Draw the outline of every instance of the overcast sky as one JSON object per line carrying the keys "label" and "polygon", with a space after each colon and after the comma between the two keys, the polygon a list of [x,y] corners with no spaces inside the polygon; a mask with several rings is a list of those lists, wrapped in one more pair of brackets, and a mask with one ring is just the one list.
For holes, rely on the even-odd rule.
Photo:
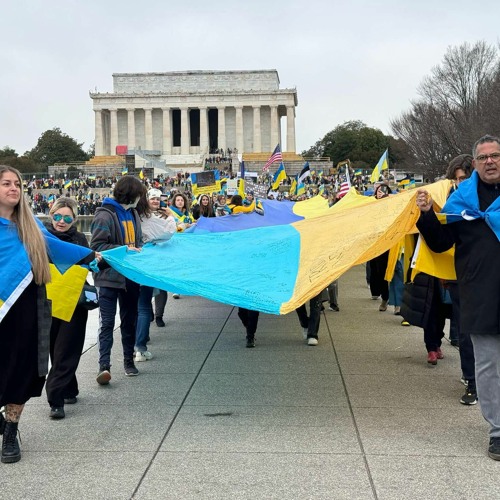
{"label": "overcast sky", "polygon": [[440,63],[447,47],[480,40],[497,45],[499,38],[500,1],[483,0],[477,8],[473,2],[460,0],[383,0],[377,1],[343,0],[255,0],[243,3],[234,0],[188,1],[152,0],[2,0],[0,10],[2,20],[0,32],[0,148],[8,145],[21,154],[35,146],[42,132],[56,126],[88,148],[94,139],[94,117],[89,91],[96,88],[101,92],[112,91],[112,74],[122,72],[161,72],[191,70],[240,70],[277,69],[282,88],[297,88],[298,96],[296,131],[298,152],[308,148],[336,126],[349,120],[360,120],[389,134],[391,120],[409,108],[411,100],[417,98],[417,86],[434,66]]}

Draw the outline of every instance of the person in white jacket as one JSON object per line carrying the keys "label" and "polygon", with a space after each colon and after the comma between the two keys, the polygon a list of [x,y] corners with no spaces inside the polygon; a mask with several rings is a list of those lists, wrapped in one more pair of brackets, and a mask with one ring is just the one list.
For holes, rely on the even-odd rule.
{"label": "person in white jacket", "polygon": [[[151,243],[155,243],[169,240],[176,231],[176,222],[168,207],[160,207],[160,203],[161,191],[157,189],[151,189],[144,193],[137,206],[137,210],[141,222],[142,240],[144,244]],[[149,339],[149,334],[151,318],[151,304],[154,288],[142,285],[141,284],[138,305],[138,315],[136,331],[135,352],[134,360],[137,362],[146,361],[152,359],[152,354],[147,348],[147,342]],[[160,292],[166,294],[166,291]]]}

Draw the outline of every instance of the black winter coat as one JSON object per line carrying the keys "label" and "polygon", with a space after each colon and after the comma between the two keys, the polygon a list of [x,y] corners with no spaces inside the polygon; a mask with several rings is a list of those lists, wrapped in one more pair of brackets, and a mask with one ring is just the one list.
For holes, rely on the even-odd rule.
{"label": "black winter coat", "polygon": [[[435,252],[442,252],[447,250],[455,244],[455,266],[458,284],[460,301],[460,327],[462,331],[475,335],[482,334],[500,334],[500,263],[498,259],[500,254],[500,241],[482,218],[470,221],[465,220],[445,225],[439,222],[434,212],[422,213],[417,223],[417,227],[431,249]],[[480,181],[478,187],[480,209],[484,211],[500,193],[500,189],[496,189],[496,185],[486,185]]]}

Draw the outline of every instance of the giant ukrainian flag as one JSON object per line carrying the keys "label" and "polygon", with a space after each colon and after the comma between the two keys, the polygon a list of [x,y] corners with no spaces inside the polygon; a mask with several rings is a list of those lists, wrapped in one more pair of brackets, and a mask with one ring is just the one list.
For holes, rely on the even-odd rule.
{"label": "giant ukrainian flag", "polygon": [[[316,215],[302,216],[297,220],[282,224],[236,230],[239,223],[245,221],[246,214],[222,217],[235,225],[234,229],[223,232],[177,233],[169,241],[155,245],[146,245],[140,253],[127,252],[125,246],[103,252],[103,257],[110,265],[129,278],[142,284],[188,295],[199,295],[215,301],[273,314],[284,314],[294,310],[307,300],[316,295],[351,267],[367,261],[398,244],[406,234],[416,231],[415,226],[419,213],[415,203],[416,191],[409,191],[373,202],[352,192],[345,196],[357,196],[355,203],[318,211]],[[434,199],[442,206],[449,188],[449,181],[441,181],[427,187]],[[291,204],[293,216],[303,202],[298,202],[296,207]],[[283,210],[289,210],[287,202],[282,202]],[[222,272],[220,262],[226,263]],[[270,211],[265,205],[265,215]],[[263,220],[267,217],[255,215]],[[177,262],[183,265],[172,265]]]}

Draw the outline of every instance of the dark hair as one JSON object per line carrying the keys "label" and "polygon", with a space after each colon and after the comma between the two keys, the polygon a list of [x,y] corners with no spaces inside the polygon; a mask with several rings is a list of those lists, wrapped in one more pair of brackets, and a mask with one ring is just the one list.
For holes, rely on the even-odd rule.
{"label": "dark hair", "polygon": [[375,197],[378,191],[380,191],[386,195],[387,196],[390,194],[392,194],[392,192],[390,188],[387,184],[383,183],[381,183],[375,187],[374,194]]}
{"label": "dark hair", "polygon": [[496,142],[500,147],[500,138],[490,135],[484,135],[484,136],[477,140],[474,144],[472,150],[472,154],[474,158],[476,157],[477,149],[478,146],[482,144],[487,143]]}
{"label": "dark hair", "polygon": [[243,202],[241,195],[233,195],[231,199],[230,204],[236,205],[237,206],[242,206]]}
{"label": "dark hair", "polygon": [[115,201],[123,205],[128,205],[134,203],[138,197],[140,197],[145,191],[145,187],[140,180],[135,177],[131,175],[125,175],[118,180],[113,191],[113,197]]}
{"label": "dark hair", "polygon": [[147,193],[146,189],[144,188],[143,192],[140,197],[139,201],[136,208],[138,214],[141,218],[142,219],[144,217],[148,218],[151,216],[152,212],[148,202]]}
{"label": "dark hair", "polygon": [[469,154],[462,154],[453,158],[449,163],[446,172],[446,178],[451,180],[455,180],[456,171],[461,168],[469,178],[472,173],[473,169],[472,165],[473,157]]}
{"label": "dark hair", "polygon": [[182,197],[184,200],[184,209],[186,213],[190,211],[189,210],[190,206],[189,201],[185,194],[177,191],[172,196],[170,200],[170,204],[175,208],[175,199],[178,197]]}

